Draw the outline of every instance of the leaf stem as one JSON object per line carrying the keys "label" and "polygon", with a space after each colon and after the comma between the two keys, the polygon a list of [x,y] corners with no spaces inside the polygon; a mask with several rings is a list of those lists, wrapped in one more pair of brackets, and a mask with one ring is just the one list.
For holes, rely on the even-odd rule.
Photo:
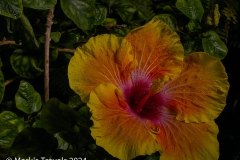
{"label": "leaf stem", "polygon": [[44,99],[46,103],[49,99],[49,52],[51,37],[50,38],[51,30],[53,22],[52,20],[54,16],[54,8],[53,8],[49,10],[47,17],[46,29],[45,36],[45,47],[44,68],[45,69],[44,72]]}
{"label": "leaf stem", "polygon": [[75,51],[75,49],[63,48],[58,48],[58,52],[63,52],[70,53],[74,53]]}
{"label": "leaf stem", "polygon": [[0,46],[5,45],[18,45],[14,40],[10,40],[2,39],[4,40],[0,41]]}
{"label": "leaf stem", "polygon": [[13,78],[13,79],[6,80],[4,83],[4,85],[5,87],[10,84],[14,82],[16,79],[17,81],[17,78]]}

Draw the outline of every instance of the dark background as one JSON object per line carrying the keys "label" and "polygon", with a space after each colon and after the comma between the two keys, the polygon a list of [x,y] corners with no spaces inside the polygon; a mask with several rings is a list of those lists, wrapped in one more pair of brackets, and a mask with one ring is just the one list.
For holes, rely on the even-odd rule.
{"label": "dark background", "polygon": [[[231,46],[231,44],[228,44],[229,49],[229,53],[223,61],[224,65],[225,65],[227,74],[228,74],[230,85],[230,87],[227,99],[227,105],[222,113],[217,120],[216,120],[219,126],[219,130],[220,132],[218,138],[219,138],[220,146],[220,160],[240,160],[240,49],[234,46]],[[236,36],[237,34],[238,38],[239,36],[240,27],[236,27],[231,30],[230,34],[230,38]],[[239,38],[238,39],[237,43],[239,44],[240,42]]]}

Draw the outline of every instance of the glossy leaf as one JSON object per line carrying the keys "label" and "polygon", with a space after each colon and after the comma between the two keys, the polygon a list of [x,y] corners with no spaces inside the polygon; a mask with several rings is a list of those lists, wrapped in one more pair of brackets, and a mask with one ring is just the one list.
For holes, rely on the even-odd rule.
{"label": "glossy leaf", "polygon": [[35,90],[31,84],[25,81],[21,81],[17,92],[15,95],[15,99],[16,107],[20,110],[24,112],[24,113],[31,114],[40,110],[42,105],[41,98],[40,94]]}
{"label": "glossy leaf", "polygon": [[202,17],[204,13],[204,9],[200,0],[177,0],[176,5],[177,9],[178,9],[185,15],[192,20],[195,20],[200,22],[202,19]]}
{"label": "glossy leaf", "polygon": [[50,157],[50,155],[57,147],[57,141],[51,134],[47,133],[44,129],[38,128],[26,128],[20,133],[19,133],[14,142],[11,148],[11,151],[14,156],[23,158],[36,157]]}
{"label": "glossy leaf", "polygon": [[42,110],[40,118],[40,120],[45,129],[50,133],[56,133],[62,131],[72,131],[74,127],[77,123],[78,115],[78,113],[71,108],[66,105],[58,100],[54,98],[48,101],[46,105]]}
{"label": "glossy leaf", "polygon": [[23,0],[23,6],[26,7],[36,9],[50,9],[54,7],[56,5],[57,1],[58,0]]}
{"label": "glossy leaf", "polygon": [[31,78],[39,76],[43,71],[39,68],[40,63],[33,55],[29,55],[23,52],[25,51],[19,49],[14,51],[10,58],[11,65],[13,69],[16,73],[22,77],[27,78]]}
{"label": "glossy leaf", "polygon": [[153,17],[153,14],[151,8],[152,3],[151,0],[144,0],[146,1],[138,0],[133,1],[125,0],[121,0],[112,2],[110,3],[113,3],[113,8],[115,8],[117,12],[123,21],[127,22],[132,23],[132,21],[136,15],[138,16],[141,21],[146,20],[148,20]]}
{"label": "glossy leaf", "polygon": [[0,3],[0,15],[6,16],[12,18],[16,19],[20,16],[22,15],[23,9],[22,0],[1,0]]}
{"label": "glossy leaf", "polygon": [[23,14],[20,16],[20,19],[25,30],[27,34],[28,37],[29,35],[30,41],[29,39],[29,43],[32,42],[33,42],[38,49],[39,45],[39,44],[35,36],[32,25],[31,24],[27,17]]}
{"label": "glossy leaf", "polygon": [[219,58],[222,59],[227,55],[228,49],[225,43],[222,41],[217,33],[213,31],[209,31],[205,33],[204,32],[204,37],[202,39],[202,43],[204,51],[210,54],[211,55]]}
{"label": "glossy leaf", "polygon": [[106,17],[107,12],[106,8],[102,7],[96,7],[94,1],[92,0],[61,0],[61,7],[66,16],[74,22],[78,27],[84,31],[90,30],[91,29],[96,25],[101,24]]}
{"label": "glossy leaf", "polygon": [[26,126],[23,120],[18,117],[15,113],[8,111],[2,111],[4,112],[0,113],[0,148],[4,148],[6,149],[11,147],[14,140],[18,133],[22,131]]}

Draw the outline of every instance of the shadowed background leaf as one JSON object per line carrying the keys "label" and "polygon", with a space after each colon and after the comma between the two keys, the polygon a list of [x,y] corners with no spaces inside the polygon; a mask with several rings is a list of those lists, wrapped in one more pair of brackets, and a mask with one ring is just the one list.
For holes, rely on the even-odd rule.
{"label": "shadowed background leaf", "polygon": [[32,157],[49,157],[54,151],[57,147],[57,141],[51,134],[47,133],[44,129],[36,128],[25,128],[23,131],[18,134],[11,148],[11,152],[13,156],[25,158]]}

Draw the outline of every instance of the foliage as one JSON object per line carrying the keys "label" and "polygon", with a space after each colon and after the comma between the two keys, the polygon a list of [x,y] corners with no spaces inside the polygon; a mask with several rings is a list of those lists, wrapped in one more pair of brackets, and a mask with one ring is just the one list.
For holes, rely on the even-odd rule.
{"label": "foliage", "polygon": [[16,108],[17,108],[27,114],[31,114],[35,112],[38,112],[41,108],[42,103],[41,102],[41,97],[39,93],[35,91],[32,85],[25,81],[21,81],[19,87],[18,91],[16,92],[15,97]]}
{"label": "foliage", "polygon": [[[202,43],[204,51],[210,54],[210,55],[217,56],[222,59],[223,58],[225,57],[227,52],[228,52],[227,47],[221,40],[216,32],[212,31],[209,31],[203,34],[204,37],[202,39]],[[218,53],[218,55],[214,55],[217,53]]]}
{"label": "foliage", "polygon": [[[239,5],[233,0],[140,0],[29,0],[0,0],[0,103],[0,159],[10,156],[18,156],[25,157],[34,156],[38,157],[42,156],[55,157],[87,157],[87,159],[102,159],[109,160],[115,159],[101,148],[97,146],[91,137],[89,128],[91,125],[89,109],[69,87],[67,75],[67,69],[68,63],[76,47],[82,45],[92,36],[100,34],[109,33],[115,34],[119,36],[125,36],[129,30],[145,23],[155,16],[167,23],[170,27],[180,35],[186,54],[196,51],[205,51],[214,56],[222,59],[227,55],[228,47],[232,44],[240,48],[239,41],[239,23]],[[44,53],[46,21],[48,10],[54,8],[54,17],[52,27],[50,49],[50,95],[51,99],[47,102],[43,102],[44,92],[44,83],[43,79],[44,67]],[[155,160],[159,159],[159,155],[157,154],[135,158],[138,159]],[[236,32],[231,36],[230,31],[235,29]]]}
{"label": "foliage", "polygon": [[9,111],[2,111],[0,115],[0,139],[1,139],[0,143],[0,147],[3,148],[9,148],[11,147],[14,140],[18,133],[22,131],[25,127],[25,125],[24,121],[20,118],[14,113]]}
{"label": "foliage", "polygon": [[190,19],[193,20],[201,22],[204,11],[203,7],[200,0],[177,0],[176,5],[177,8]]}

